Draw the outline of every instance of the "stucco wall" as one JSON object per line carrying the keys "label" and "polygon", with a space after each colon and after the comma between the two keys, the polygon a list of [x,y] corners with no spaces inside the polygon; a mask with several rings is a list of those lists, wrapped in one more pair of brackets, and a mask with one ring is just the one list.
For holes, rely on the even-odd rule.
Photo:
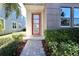
{"label": "stucco wall", "polygon": [[41,20],[40,24],[41,22],[40,27],[40,35],[43,36],[44,34],[44,30],[45,30],[47,26],[46,25],[45,12],[44,6],[42,5],[43,6],[39,5],[25,5],[27,13],[26,12],[27,16],[27,22],[26,26],[27,28],[26,34],[29,38],[29,36],[33,36],[32,33],[32,13],[40,13],[41,17],[40,22]]}

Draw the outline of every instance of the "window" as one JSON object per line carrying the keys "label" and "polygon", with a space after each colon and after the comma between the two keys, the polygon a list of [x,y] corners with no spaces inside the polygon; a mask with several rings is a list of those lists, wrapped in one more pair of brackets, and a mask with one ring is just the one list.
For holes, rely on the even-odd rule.
{"label": "window", "polygon": [[4,20],[2,19],[0,19],[0,33],[4,28]]}
{"label": "window", "polygon": [[74,26],[79,26],[79,8],[74,8]]}
{"label": "window", "polygon": [[16,24],[17,23],[13,22],[13,29],[16,29]]}
{"label": "window", "polygon": [[70,8],[61,8],[61,26],[70,26],[71,17],[70,12]]}

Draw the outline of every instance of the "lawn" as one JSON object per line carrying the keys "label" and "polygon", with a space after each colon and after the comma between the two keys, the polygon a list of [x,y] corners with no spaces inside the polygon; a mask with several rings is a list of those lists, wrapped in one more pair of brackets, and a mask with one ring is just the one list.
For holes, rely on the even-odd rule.
{"label": "lawn", "polygon": [[25,32],[14,32],[16,33],[8,34],[9,35],[0,36],[0,55],[3,56],[15,56],[20,55],[21,52],[26,42],[27,41],[24,41],[22,40],[25,34]]}

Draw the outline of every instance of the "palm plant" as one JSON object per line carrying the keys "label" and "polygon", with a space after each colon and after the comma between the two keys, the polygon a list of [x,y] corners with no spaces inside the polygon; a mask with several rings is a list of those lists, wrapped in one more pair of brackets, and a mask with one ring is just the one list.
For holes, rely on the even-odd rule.
{"label": "palm plant", "polygon": [[18,3],[6,3],[4,4],[5,10],[6,14],[5,12],[5,17],[8,17],[14,9],[16,12],[16,16],[17,18],[20,14],[20,7]]}

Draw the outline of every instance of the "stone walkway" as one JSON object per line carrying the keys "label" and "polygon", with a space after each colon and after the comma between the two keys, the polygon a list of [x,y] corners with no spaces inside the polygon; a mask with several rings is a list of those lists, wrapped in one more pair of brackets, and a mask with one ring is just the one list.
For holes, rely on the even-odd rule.
{"label": "stone walkway", "polygon": [[45,53],[42,45],[42,41],[40,40],[28,40],[23,50],[20,55],[21,56],[45,56]]}

